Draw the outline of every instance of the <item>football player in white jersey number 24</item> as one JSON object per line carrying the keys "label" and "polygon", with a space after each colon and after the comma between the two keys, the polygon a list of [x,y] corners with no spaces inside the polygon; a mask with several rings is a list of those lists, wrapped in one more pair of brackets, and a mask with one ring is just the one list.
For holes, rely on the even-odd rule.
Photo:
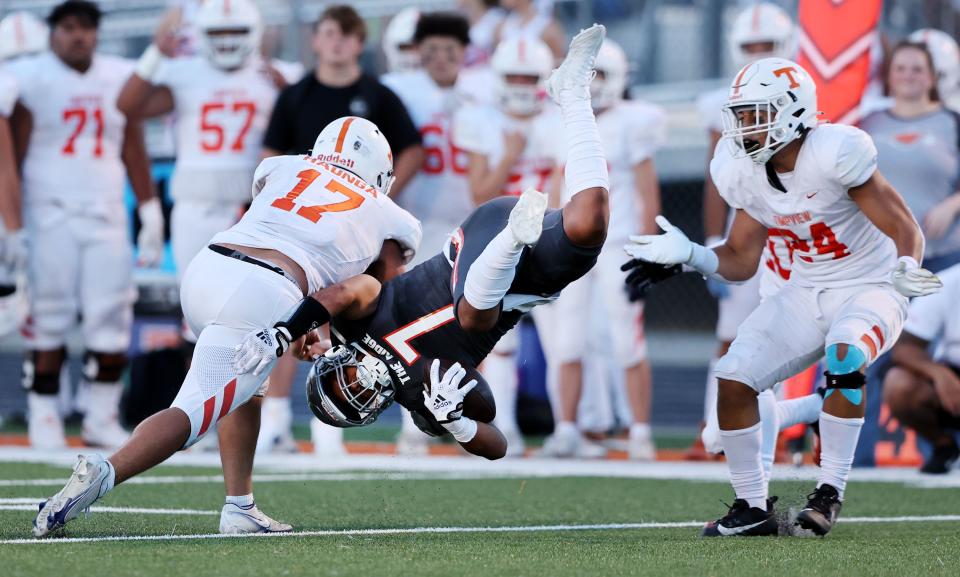
{"label": "football player in white jersey number 24", "polygon": [[[261,403],[248,401],[260,395],[274,363],[261,373],[237,375],[233,367],[234,349],[256,327],[274,326],[302,307],[322,307],[306,295],[363,272],[376,260],[386,239],[396,240],[411,256],[420,243],[420,224],[387,196],[393,180],[392,156],[386,140],[373,123],[356,117],[344,117],[329,124],[318,137],[311,156],[284,156],[265,159],[255,172],[253,204],[238,224],[215,236],[190,264],[182,282],[181,303],[186,320],[199,336],[189,371],[172,406],[148,418],[137,427],[128,442],[106,461],[98,455],[81,456],[65,489],[45,502],[34,523],[34,533],[40,537],[62,526],[113,486],[160,463],[217,428],[217,423],[229,415],[231,435],[220,435],[221,454],[233,457],[224,469],[227,500],[221,515],[221,533],[275,532],[292,530],[261,513],[253,500],[251,478]],[[77,494],[76,489],[92,481],[93,488]],[[305,327],[292,327],[293,334],[303,334]],[[271,343],[284,351],[292,344]]]}
{"label": "football player in white jersey number 24", "polygon": [[711,175],[725,201],[737,211],[725,243],[709,249],[693,242],[661,216],[657,221],[666,234],[633,237],[625,250],[636,259],[666,265],[686,264],[706,276],[733,282],[745,281],[755,275],[769,229],[779,229],[794,254],[790,283],[766,300],[743,322],[731,347],[716,365],[720,434],[736,498],[726,515],[704,527],[703,536],[777,535],[778,529],[760,457],[761,435],[756,395],[825,356],[827,390],[819,422],[822,445],[820,478],[795,522],[821,536],[829,532],[839,513],[865,410],[864,369],[895,342],[905,321],[907,298],[936,293],[942,285],[934,274],[920,267],[924,243],[921,230],[901,197],[876,169],[876,150],[868,135],[855,127],[817,123],[816,87],[807,72],[792,61],[771,57],[744,66],[734,78],[724,110],[724,132],[711,163]]}

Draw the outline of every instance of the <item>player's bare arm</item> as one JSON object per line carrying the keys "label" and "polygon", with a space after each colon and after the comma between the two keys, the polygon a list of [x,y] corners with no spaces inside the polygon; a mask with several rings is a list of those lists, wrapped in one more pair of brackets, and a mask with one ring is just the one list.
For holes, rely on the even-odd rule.
{"label": "player's bare arm", "polygon": [[892,360],[899,367],[913,372],[932,383],[937,395],[945,410],[954,415],[960,414],[960,379],[948,365],[934,361],[929,352],[930,342],[904,331],[892,351]]}
{"label": "player's bare arm", "polygon": [[919,263],[923,256],[924,239],[920,228],[902,197],[878,170],[862,185],[850,189],[848,194],[873,224],[894,241],[899,256],[910,256]]}
{"label": "player's bare arm", "polygon": [[933,381],[937,379],[938,375],[943,371],[953,373],[950,369],[934,361],[929,352],[930,342],[904,331],[891,353],[893,362],[897,365],[917,373]]}
{"label": "player's bare arm", "polygon": [[475,152],[469,152],[468,179],[474,202],[478,205],[488,201],[499,196],[508,180],[512,170],[526,145],[526,136],[519,132],[511,132],[504,137],[504,155],[496,165],[491,166],[487,155]]}
{"label": "player's bare arm", "polygon": [[[238,374],[252,373],[257,376],[307,334],[330,321],[332,317],[339,316],[349,320],[366,318],[375,310],[380,294],[381,283],[371,275],[362,274],[321,289],[304,298],[299,305],[287,319],[276,323],[273,328],[264,328],[251,331],[241,344],[237,345],[234,366]],[[297,346],[298,356],[306,354],[301,346]]]}
{"label": "player's bare arm", "polygon": [[7,231],[18,231],[22,228],[21,207],[21,194],[12,133],[7,119],[0,116],[0,216]]}
{"label": "player's bare arm", "polygon": [[150,160],[146,148],[143,127],[141,123],[128,120],[124,128],[124,137],[121,157],[138,204],[138,215],[142,224],[137,239],[140,263],[154,267],[162,258],[164,242],[164,219],[160,202],[155,191],[150,170]]}
{"label": "player's bare arm", "polygon": [[654,234],[656,230],[655,216],[661,212],[661,206],[660,187],[653,158],[647,158],[633,167],[637,195],[640,205],[644,207],[643,212],[643,218],[640,224],[640,231],[644,234]]}
{"label": "player's bare arm", "polygon": [[174,111],[174,102],[172,92],[166,86],[158,86],[152,83],[160,67],[163,57],[175,57],[177,40],[175,31],[181,20],[181,11],[176,8],[166,13],[155,34],[154,41],[145,51],[137,63],[135,70],[121,90],[117,100],[117,108],[130,119],[139,118],[151,118]]}
{"label": "player's bare arm", "polygon": [[748,280],[755,275],[759,264],[767,234],[767,229],[742,210],[737,210],[732,227],[724,243],[712,249],[717,254],[718,260],[717,274],[727,281],[740,282]]}
{"label": "player's bare arm", "polygon": [[384,242],[378,259],[372,263],[365,273],[373,277],[382,283],[387,281],[401,274],[404,270],[405,259],[404,256],[404,249],[398,241],[391,239],[384,240]]}
{"label": "player's bare arm", "polygon": [[897,291],[908,297],[923,296],[937,292],[943,286],[938,277],[920,266],[923,257],[924,239],[920,228],[902,197],[877,170],[865,183],[849,190],[849,195],[872,223],[894,242],[899,258],[892,280]]}
{"label": "player's bare arm", "polygon": [[21,102],[17,102],[11,115],[9,121],[16,167],[22,168],[24,159],[26,155],[29,145],[33,127],[33,116],[30,110],[24,106]]}

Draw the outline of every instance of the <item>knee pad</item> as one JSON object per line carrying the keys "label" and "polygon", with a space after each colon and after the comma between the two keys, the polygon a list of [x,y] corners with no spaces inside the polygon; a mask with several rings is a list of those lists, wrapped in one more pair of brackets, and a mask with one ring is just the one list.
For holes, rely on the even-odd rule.
{"label": "knee pad", "polygon": [[111,383],[116,382],[120,380],[127,365],[128,360],[125,353],[102,353],[91,351],[87,351],[84,355],[83,370],[82,372],[85,379],[90,382]]}
{"label": "knee pad", "polygon": [[859,371],[868,363],[866,356],[859,348],[848,344],[846,356],[843,360],[839,359],[837,350],[839,345],[834,344],[827,347],[826,352],[826,362],[827,370],[824,374],[826,378],[826,389],[824,398],[829,397],[834,390],[839,390],[850,403],[858,405],[862,402],[863,394],[861,389],[865,385],[866,379],[865,374]]}
{"label": "knee pad", "polygon": [[[31,350],[24,359],[22,367],[22,386],[26,389],[42,395],[56,395],[59,391],[60,375],[66,355],[66,348],[44,351]],[[45,359],[39,358],[41,355],[51,355]]]}

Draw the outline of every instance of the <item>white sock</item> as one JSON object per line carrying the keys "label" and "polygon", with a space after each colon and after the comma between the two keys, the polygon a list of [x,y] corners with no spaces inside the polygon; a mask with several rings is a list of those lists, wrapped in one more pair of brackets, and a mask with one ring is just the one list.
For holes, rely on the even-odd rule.
{"label": "white sock", "polygon": [[629,435],[630,439],[649,439],[651,436],[651,428],[649,423],[635,423],[630,426]]}
{"label": "white sock", "polygon": [[94,426],[102,424],[107,424],[118,421],[118,414],[120,398],[122,394],[122,382],[104,382],[90,381],[87,408],[83,422],[88,426]]}
{"label": "white sock", "polygon": [[773,389],[769,389],[760,393],[757,398],[760,417],[762,442],[761,447],[761,457],[765,478],[768,483],[771,477],[779,431],[779,421],[776,408],[777,404]]}
{"label": "white sock", "polygon": [[860,431],[864,422],[864,418],[843,418],[822,412],[819,421],[821,444],[821,470],[817,487],[828,483],[838,490],[840,499],[843,499],[847,479],[853,462]]}
{"label": "white sock", "polygon": [[225,504],[233,504],[243,508],[247,508],[255,504],[253,493],[245,495],[237,496],[226,496]]}
{"label": "white sock", "polygon": [[401,433],[404,435],[423,435],[422,431],[418,428],[410,415],[409,411],[401,411]]}
{"label": "white sock", "polygon": [[713,357],[709,364],[704,400],[704,428],[701,434],[701,440],[706,451],[713,454],[719,454],[722,450],[722,443],[720,439],[720,432],[717,413],[718,382],[715,376],[714,371],[717,359]]}
{"label": "white sock", "polygon": [[607,162],[589,96],[589,87],[579,87],[574,89],[560,90],[560,106],[566,146],[566,162],[564,172],[566,189],[572,194],[594,187],[599,187],[609,190],[609,178]]}
{"label": "white sock", "polygon": [[102,484],[98,498],[98,499],[102,497],[114,488],[115,484],[115,469],[112,463],[108,459],[104,462],[106,462],[109,468],[109,473]]}
{"label": "white sock", "polygon": [[718,394],[718,382],[714,372],[718,359],[715,357],[709,361],[705,390],[703,419],[704,423],[709,423],[711,419],[715,422],[717,418],[716,409]]}
{"label": "white sock", "polygon": [[516,404],[518,380],[516,360],[513,355],[503,355],[494,353],[487,356],[483,363],[481,372],[489,384],[496,404],[496,417],[493,423],[502,431],[518,428],[516,417]]}
{"label": "white sock", "polygon": [[750,506],[766,510],[767,486],[761,462],[761,425],[758,423],[748,428],[728,431],[720,430],[720,436],[729,470],[731,482],[737,498],[746,500]]}
{"label": "white sock", "polygon": [[292,411],[289,398],[273,397],[264,397],[262,408],[262,414],[266,419],[270,419],[274,425],[276,432],[289,432],[292,422]]}
{"label": "white sock", "polygon": [[486,310],[494,308],[504,297],[513,281],[524,246],[516,242],[508,226],[497,234],[481,253],[470,267],[464,285],[464,296],[469,304],[478,310]]}
{"label": "white sock", "polygon": [[566,436],[580,436],[580,432],[575,423],[568,421],[560,421],[555,425],[554,435],[561,437]]}
{"label": "white sock", "polygon": [[817,420],[821,412],[823,403],[823,398],[818,394],[814,393],[806,396],[780,401],[776,404],[779,421],[780,430],[784,429],[799,423],[809,424]]}

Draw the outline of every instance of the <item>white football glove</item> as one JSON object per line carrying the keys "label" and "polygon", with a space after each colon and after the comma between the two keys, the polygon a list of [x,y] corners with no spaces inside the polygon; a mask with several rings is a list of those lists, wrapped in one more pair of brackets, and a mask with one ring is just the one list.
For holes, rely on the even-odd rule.
{"label": "white football glove", "polygon": [[694,245],[682,231],[673,225],[663,215],[658,215],[655,220],[665,234],[651,235],[633,235],[629,237],[630,242],[623,247],[628,255],[634,258],[649,262],[668,265],[679,264],[687,264],[691,258]]}
{"label": "white football glove", "polygon": [[273,362],[288,350],[293,340],[288,330],[282,326],[269,328],[259,329],[249,332],[242,342],[235,347],[234,368],[237,374],[241,375],[250,372],[255,376],[259,375]]}
{"label": "white football glove", "polygon": [[430,371],[430,388],[424,392],[424,404],[442,426],[460,419],[463,412],[463,404],[465,396],[478,384],[476,380],[472,380],[461,386],[461,382],[466,375],[466,371],[458,362],[449,367],[442,377],[440,377],[440,360],[433,360]]}
{"label": "white football glove", "polygon": [[939,278],[931,271],[921,268],[913,258],[908,256],[901,256],[892,274],[892,283],[896,291],[908,298],[930,295],[939,292],[943,285]]}
{"label": "white football glove", "polygon": [[158,198],[152,198],[138,205],[138,213],[141,223],[141,228],[137,237],[137,244],[139,252],[139,263],[144,266],[154,267],[158,265],[162,258],[164,246],[164,219],[161,204]]}
{"label": "white football glove", "polygon": [[2,240],[2,253],[0,253],[0,265],[8,268],[14,271],[22,270],[25,266],[27,255],[27,240],[26,232],[22,229],[8,233]]}

